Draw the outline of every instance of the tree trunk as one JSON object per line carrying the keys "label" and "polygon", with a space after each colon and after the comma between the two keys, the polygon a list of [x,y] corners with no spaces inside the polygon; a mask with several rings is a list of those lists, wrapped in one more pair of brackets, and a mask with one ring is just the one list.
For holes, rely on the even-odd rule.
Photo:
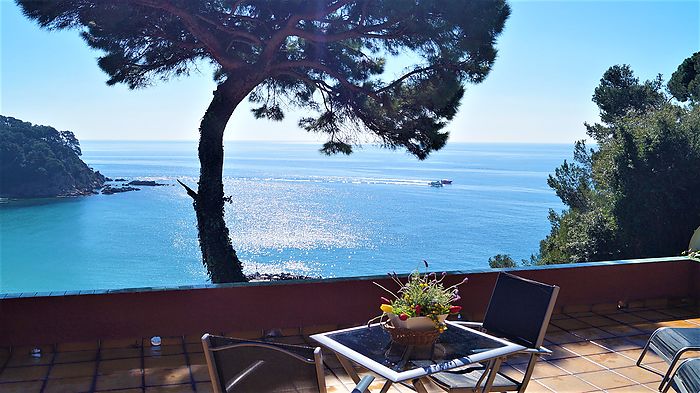
{"label": "tree trunk", "polygon": [[218,86],[201,122],[200,127],[200,137],[198,151],[200,163],[200,175],[197,193],[190,190],[187,192],[195,199],[193,203],[197,219],[199,241],[203,258],[203,262],[213,283],[236,282],[248,281],[242,271],[242,266],[231,243],[229,232],[224,219],[224,193],[222,176],[224,159],[223,136],[226,125],[237,105],[243,100],[250,90],[234,86],[230,79]]}

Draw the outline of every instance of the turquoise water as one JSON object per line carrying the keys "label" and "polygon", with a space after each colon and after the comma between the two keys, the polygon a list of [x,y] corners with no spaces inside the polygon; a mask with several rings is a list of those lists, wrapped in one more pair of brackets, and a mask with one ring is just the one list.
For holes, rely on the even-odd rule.
{"label": "turquoise water", "polygon": [[[317,152],[319,145],[239,142],[227,142],[224,177],[226,193],[232,195],[234,201],[226,206],[226,217],[234,245],[248,272],[291,272],[332,277],[382,274],[388,271],[409,272],[428,260],[433,271],[488,267],[487,258],[497,253],[509,253],[518,260],[536,252],[540,241],[549,231],[548,208],[561,209],[562,205],[546,184],[547,175],[572,153],[571,145],[495,144],[451,144],[422,163],[403,152],[366,147],[350,156],[325,157]],[[113,195],[0,202],[0,292],[46,291],[183,285],[207,283],[207,276],[200,260],[194,214],[189,197],[175,182],[177,178],[195,187],[199,166],[194,142],[125,142],[83,141],[84,161],[107,176],[156,180],[169,185],[161,187],[141,187],[141,191]],[[428,185],[429,180],[451,178],[454,184],[437,189]]]}

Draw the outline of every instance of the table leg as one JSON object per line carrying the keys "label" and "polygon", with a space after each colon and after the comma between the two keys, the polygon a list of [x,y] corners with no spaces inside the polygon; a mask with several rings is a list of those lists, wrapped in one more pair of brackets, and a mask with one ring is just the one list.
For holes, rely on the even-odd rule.
{"label": "table leg", "polygon": [[336,357],[337,357],[341,365],[345,371],[352,379],[355,383],[359,383],[360,382],[360,378],[350,361],[345,358],[341,355],[336,353]]}
{"label": "table leg", "polygon": [[417,393],[428,393],[427,389],[426,388],[423,383],[423,380],[421,379],[414,379],[412,382],[413,386]]}
{"label": "table leg", "polygon": [[380,391],[380,393],[386,393],[392,385],[392,382],[388,380],[387,380]]}
{"label": "table leg", "polygon": [[484,393],[488,393],[491,389],[496,376],[500,368],[503,358],[499,357],[499,358],[494,359],[493,364],[488,375],[486,382],[482,391]]}

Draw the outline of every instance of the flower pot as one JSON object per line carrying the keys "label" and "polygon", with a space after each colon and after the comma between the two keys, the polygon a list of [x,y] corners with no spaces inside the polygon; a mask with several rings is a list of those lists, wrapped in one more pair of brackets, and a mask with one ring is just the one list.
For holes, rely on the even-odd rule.
{"label": "flower pot", "polygon": [[[411,317],[402,322],[398,315],[392,314],[388,314],[391,323],[394,327],[418,331],[436,329],[435,322],[431,319],[425,316],[415,317]],[[441,323],[445,321],[447,314],[439,315],[438,319]]]}

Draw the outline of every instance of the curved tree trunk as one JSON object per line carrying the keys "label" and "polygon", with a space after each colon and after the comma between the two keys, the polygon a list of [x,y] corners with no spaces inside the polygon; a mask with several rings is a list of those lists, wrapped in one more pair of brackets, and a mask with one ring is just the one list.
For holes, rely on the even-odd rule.
{"label": "curved tree trunk", "polygon": [[238,86],[232,86],[232,82],[228,80],[218,86],[201,122],[198,152],[200,163],[200,175],[197,192],[188,189],[188,194],[194,198],[193,203],[197,219],[199,241],[205,266],[213,283],[235,282],[248,281],[242,271],[242,266],[230,241],[229,232],[224,220],[224,193],[222,177],[223,173],[224,152],[223,147],[223,136],[226,125],[236,107],[245,97],[250,89],[243,89]]}

